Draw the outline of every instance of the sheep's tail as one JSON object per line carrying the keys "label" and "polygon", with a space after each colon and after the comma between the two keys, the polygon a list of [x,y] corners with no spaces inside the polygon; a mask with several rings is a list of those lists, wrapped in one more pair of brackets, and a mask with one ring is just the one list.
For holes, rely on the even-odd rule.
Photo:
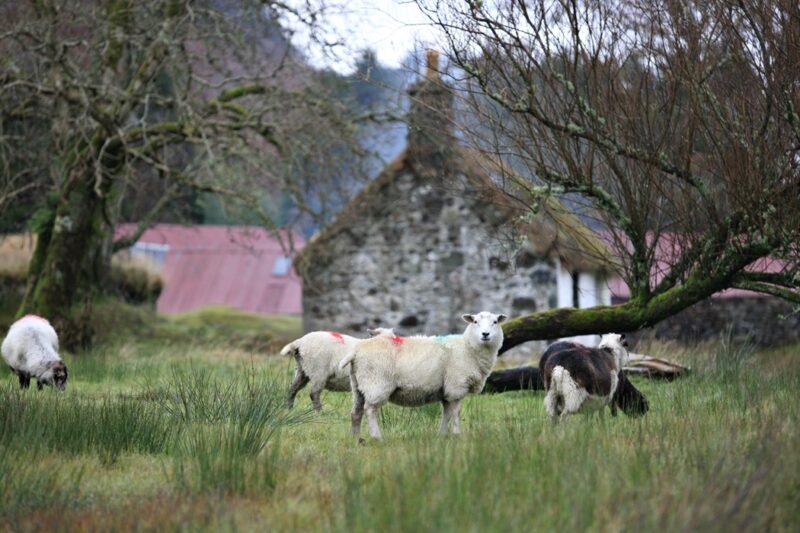
{"label": "sheep's tail", "polygon": [[355,357],[355,349],[351,349],[349,353],[341,360],[339,364],[339,368],[340,370],[344,370],[347,366],[351,364]]}
{"label": "sheep's tail", "polygon": [[563,366],[556,366],[553,370],[551,380],[551,388],[554,396],[556,409],[559,414],[564,408],[565,380],[569,377],[569,374]]}
{"label": "sheep's tail", "polygon": [[551,383],[551,388],[557,393],[559,393],[560,386],[564,378],[565,369],[561,366],[555,366],[552,372]]}
{"label": "sheep's tail", "polygon": [[289,355],[297,348],[296,345],[296,341],[292,341],[281,349],[280,354],[281,356],[285,356]]}

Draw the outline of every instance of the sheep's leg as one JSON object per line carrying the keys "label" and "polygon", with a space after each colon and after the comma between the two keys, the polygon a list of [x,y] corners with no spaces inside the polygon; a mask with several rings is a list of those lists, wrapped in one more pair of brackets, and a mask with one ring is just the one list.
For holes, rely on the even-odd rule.
{"label": "sheep's leg", "polygon": [[561,421],[564,421],[568,415],[573,414],[578,412],[588,396],[588,392],[584,389],[575,387],[573,383],[563,395],[563,409],[560,416]]}
{"label": "sheep's leg", "polygon": [[616,404],[612,402],[610,405],[611,415],[614,417],[618,416],[617,415],[617,408]]}
{"label": "sheep's leg", "polygon": [[383,441],[378,421],[378,412],[379,406],[375,404],[370,403],[366,403],[366,407],[365,409],[371,437],[372,437],[379,441]]}
{"label": "sheep's leg", "polygon": [[323,385],[319,387],[315,385],[310,392],[310,396],[314,410],[320,413],[322,406],[320,399],[321,392],[324,387],[324,382]]}
{"label": "sheep's leg", "polygon": [[557,394],[551,389],[545,396],[544,401],[545,409],[549,417],[551,422],[556,423],[560,414],[559,409],[559,404]]}
{"label": "sheep's leg", "polygon": [[295,370],[295,374],[293,382],[289,388],[287,400],[287,408],[292,408],[297,394],[309,381],[308,377],[302,370],[298,364]]}
{"label": "sheep's leg", "polygon": [[442,418],[439,433],[443,435],[447,434],[450,426],[451,417],[452,409],[452,403],[446,400],[442,400],[442,408],[443,406]]}
{"label": "sheep's leg", "polygon": [[37,380],[37,390],[41,391],[42,389],[43,391],[43,386],[42,382],[41,382]]}
{"label": "sheep's leg", "polygon": [[351,414],[351,432],[354,436],[358,437],[360,433],[364,411],[365,399],[363,394],[354,387],[353,390],[353,408]]}
{"label": "sheep's leg", "polygon": [[30,383],[31,376],[27,373],[19,370],[18,375],[21,390],[22,389],[28,389],[30,385]]}
{"label": "sheep's leg", "polygon": [[452,422],[452,433],[458,435],[461,433],[460,420],[461,400],[456,400],[458,401],[452,402],[451,414]]}

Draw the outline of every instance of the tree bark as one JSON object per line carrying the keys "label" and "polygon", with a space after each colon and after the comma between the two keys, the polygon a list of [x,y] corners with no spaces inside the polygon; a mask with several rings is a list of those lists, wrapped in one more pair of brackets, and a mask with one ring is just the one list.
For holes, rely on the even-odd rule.
{"label": "tree bark", "polygon": [[18,314],[33,313],[44,317],[51,321],[66,341],[65,345],[73,344],[70,339],[86,341],[85,336],[74,329],[84,327],[73,320],[74,307],[80,298],[89,298],[96,287],[92,260],[102,242],[102,194],[107,187],[97,184],[94,168],[84,150],[67,174],[59,192],[58,204],[52,221],[38,233],[37,243],[29,269],[26,294]]}
{"label": "tree bark", "polygon": [[518,345],[531,340],[553,340],[559,338],[579,335],[634,331],[644,327],[649,327],[732,285],[734,276],[746,266],[766,253],[759,248],[755,247],[730,259],[715,273],[699,272],[690,277],[683,283],[648,299],[635,297],[623,304],[610,306],[597,306],[585,309],[562,308],[545,311],[509,320],[503,324],[504,342],[500,350],[500,354]]}

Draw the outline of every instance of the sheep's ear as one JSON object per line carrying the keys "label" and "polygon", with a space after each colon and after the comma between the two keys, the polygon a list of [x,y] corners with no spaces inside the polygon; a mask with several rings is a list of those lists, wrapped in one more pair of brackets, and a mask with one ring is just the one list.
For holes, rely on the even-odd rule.
{"label": "sheep's ear", "polygon": [[471,324],[475,323],[474,316],[470,314],[463,314],[461,318],[466,322]]}
{"label": "sheep's ear", "polygon": [[503,321],[507,320],[508,316],[504,314],[501,314],[497,316],[497,322],[500,323],[505,322]]}

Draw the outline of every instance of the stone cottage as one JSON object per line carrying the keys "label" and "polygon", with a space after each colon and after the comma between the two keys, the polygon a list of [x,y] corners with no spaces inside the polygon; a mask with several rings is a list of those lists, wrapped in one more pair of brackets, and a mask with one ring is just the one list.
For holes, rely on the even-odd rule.
{"label": "stone cottage", "polygon": [[[354,198],[331,225],[312,238],[294,262],[303,279],[303,318],[305,330],[335,330],[361,335],[367,327],[381,325],[395,328],[404,334],[441,334],[463,330],[460,314],[486,310],[515,316],[562,306],[586,307],[610,303],[602,244],[577,218],[553,200],[548,206],[549,215],[532,218],[499,189],[491,158],[459,144],[453,130],[453,91],[439,76],[435,53],[429,53],[426,75],[410,90],[411,102],[407,148]],[[527,353],[540,350],[544,343],[527,343],[523,349]]]}

